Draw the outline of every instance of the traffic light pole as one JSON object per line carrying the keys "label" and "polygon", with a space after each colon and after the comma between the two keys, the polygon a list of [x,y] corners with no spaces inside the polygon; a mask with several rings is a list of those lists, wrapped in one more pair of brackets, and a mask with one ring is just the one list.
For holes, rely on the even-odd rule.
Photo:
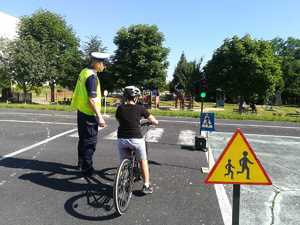
{"label": "traffic light pole", "polygon": [[[204,98],[201,98],[201,108],[200,117],[202,115],[203,111]],[[201,124],[200,126],[200,136],[201,134]]]}

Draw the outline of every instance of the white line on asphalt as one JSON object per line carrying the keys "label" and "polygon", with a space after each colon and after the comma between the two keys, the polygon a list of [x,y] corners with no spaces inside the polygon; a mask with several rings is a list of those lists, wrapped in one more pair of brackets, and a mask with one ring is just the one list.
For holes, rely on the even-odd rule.
{"label": "white line on asphalt", "polygon": [[[272,125],[254,124],[249,124],[231,123],[216,123],[216,125],[229,126],[248,127],[255,127],[274,128],[293,129],[300,130],[300,127],[288,126]],[[76,115],[70,115],[52,114],[33,113],[25,113],[11,112],[15,115],[28,115],[47,116],[55,116],[59,117],[76,118]],[[195,124],[199,124],[199,121],[193,121],[175,120],[167,120],[161,119],[158,121],[163,122],[178,123]],[[9,112],[0,112],[0,114],[5,115],[9,114],[7,113]],[[105,115],[108,117],[109,117],[109,115]]]}
{"label": "white line on asphalt", "polygon": [[12,157],[14,156],[22,153],[32,149],[36,147],[51,141],[65,135],[73,132],[77,130],[78,129],[73,129],[66,131],[62,133],[56,135],[52,137],[46,139],[42,141],[29,146],[16,151],[9,154],[5,155],[1,157],[0,156],[0,161],[1,161],[6,158]]}
{"label": "white line on asphalt", "polygon": [[[162,136],[162,135],[164,131],[164,129],[162,128],[152,128],[154,129],[150,129],[147,133],[147,140],[148,142],[157,143]],[[102,139],[111,140],[117,140],[117,130],[114,131],[109,134],[103,137],[105,138]]]}
{"label": "white line on asphalt", "polygon": [[[40,116],[49,116],[62,117],[71,118],[75,118],[78,116],[74,115],[68,115],[58,114],[54,114],[38,113],[33,113],[27,112],[27,113],[11,112],[0,112],[0,115],[8,115],[8,113],[12,113],[14,115],[31,115],[35,116],[33,115]],[[105,117],[110,117],[110,115],[106,114],[107,115],[101,115]]]}
{"label": "white line on asphalt", "polygon": [[300,127],[288,126],[272,125],[267,125],[251,124],[246,124],[230,123],[216,123],[216,125],[229,126],[244,126],[253,127],[274,128],[278,128],[291,129],[295,129],[300,130]]}
{"label": "white line on asphalt", "polygon": [[154,129],[150,129],[147,133],[146,136],[147,142],[157,143],[160,139],[161,138],[163,133],[164,133],[164,129],[162,128],[152,128]]}
{"label": "white line on asphalt", "polygon": [[77,116],[71,115],[67,115],[55,114],[51,114],[35,113],[28,113],[30,112],[25,113],[11,112],[0,112],[0,115],[7,115],[8,113],[12,113],[14,115],[29,115],[44,116],[52,116],[65,117],[70,118],[74,118]]}
{"label": "white line on asphalt", "polygon": [[178,140],[177,144],[182,145],[194,145],[194,143],[195,131],[189,130],[181,130],[179,134]]}
{"label": "white line on asphalt", "polygon": [[78,125],[75,123],[69,123],[59,122],[55,122],[39,121],[30,121],[14,120],[0,120],[0,122],[6,122],[21,123],[32,123],[43,124],[47,124],[62,125]]}
{"label": "white line on asphalt", "polygon": [[7,181],[6,180],[2,180],[0,183],[0,186],[6,183]]}
{"label": "white line on asphalt", "polygon": [[[270,137],[274,137],[278,138],[276,137],[283,138],[298,139],[300,139],[300,137],[295,136],[291,136],[277,135],[260,134],[255,134],[247,133],[243,133],[247,136],[257,136]],[[226,134],[231,135],[234,133],[232,132],[215,132],[213,133],[222,134]]]}
{"label": "white line on asphalt", "polygon": [[[219,204],[221,213],[223,219],[224,225],[231,225],[232,223],[232,208],[227,195],[224,187],[223,184],[215,184],[214,186]],[[212,168],[215,163],[215,161],[213,157],[212,150],[211,152],[210,147],[209,145],[209,150],[206,154],[207,159],[209,166],[210,170]]]}
{"label": "white line on asphalt", "polygon": [[70,135],[68,136],[72,137],[77,138],[79,137],[78,132],[76,132]]}
{"label": "white line on asphalt", "polygon": [[[278,128],[291,129],[295,129],[300,130],[300,127],[288,126],[270,125],[251,124],[247,124],[233,123],[217,123],[214,125],[230,126],[247,127],[256,127],[273,128]],[[159,120],[159,122],[163,122],[178,123],[194,124],[198,124],[201,122],[193,121],[189,121],[175,120]]]}

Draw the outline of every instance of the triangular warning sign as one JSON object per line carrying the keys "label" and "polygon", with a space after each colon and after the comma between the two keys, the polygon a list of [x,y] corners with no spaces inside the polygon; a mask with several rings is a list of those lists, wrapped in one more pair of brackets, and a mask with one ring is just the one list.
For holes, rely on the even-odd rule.
{"label": "triangular warning sign", "polygon": [[271,185],[272,183],[269,177],[262,166],[255,154],[253,150],[240,129],[238,128],[228,143],[226,147],[213,167],[210,171],[204,183],[237,184],[248,184],[267,185]]}

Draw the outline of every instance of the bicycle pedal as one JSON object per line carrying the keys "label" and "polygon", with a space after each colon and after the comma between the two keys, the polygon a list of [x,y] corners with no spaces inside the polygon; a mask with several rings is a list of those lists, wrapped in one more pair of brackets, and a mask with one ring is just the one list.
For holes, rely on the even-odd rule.
{"label": "bicycle pedal", "polygon": [[134,178],[134,182],[137,182],[142,180],[141,176],[138,176]]}

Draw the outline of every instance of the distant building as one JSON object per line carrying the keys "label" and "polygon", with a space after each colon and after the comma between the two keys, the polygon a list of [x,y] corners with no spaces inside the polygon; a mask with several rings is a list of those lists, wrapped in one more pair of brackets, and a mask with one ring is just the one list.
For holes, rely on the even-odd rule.
{"label": "distant building", "polygon": [[14,39],[17,35],[17,27],[20,20],[19,18],[18,18],[2,12],[0,10],[0,38]]}

